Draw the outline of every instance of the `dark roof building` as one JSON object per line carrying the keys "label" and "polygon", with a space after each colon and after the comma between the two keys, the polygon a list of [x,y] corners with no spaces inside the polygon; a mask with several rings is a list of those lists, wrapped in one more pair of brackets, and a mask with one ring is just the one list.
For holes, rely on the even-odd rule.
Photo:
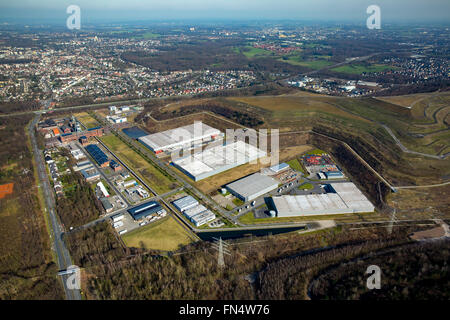
{"label": "dark roof building", "polygon": [[109,165],[109,160],[105,153],[96,145],[90,145],[86,146],[86,149],[93,159],[97,162],[99,166],[104,167],[105,167]]}
{"label": "dark roof building", "polygon": [[116,172],[121,170],[122,168],[115,160],[111,160],[110,163],[110,167]]}
{"label": "dark roof building", "polygon": [[139,220],[144,218],[161,210],[163,210],[162,206],[157,202],[155,201],[150,201],[148,202],[133,208],[126,210],[130,213],[134,220]]}
{"label": "dark roof building", "polygon": [[112,211],[113,210],[113,206],[107,198],[100,198],[100,200],[102,204],[103,207],[107,213]]}

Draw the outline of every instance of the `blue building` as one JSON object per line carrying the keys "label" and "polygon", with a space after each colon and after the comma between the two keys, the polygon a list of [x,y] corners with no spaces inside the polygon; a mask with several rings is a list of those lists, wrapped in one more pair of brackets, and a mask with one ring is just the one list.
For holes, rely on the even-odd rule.
{"label": "blue building", "polygon": [[89,145],[85,147],[87,148],[86,149],[91,156],[97,163],[100,167],[105,167],[109,165],[109,160],[105,153],[96,145]]}
{"label": "blue building", "polygon": [[158,212],[164,210],[163,208],[158,202],[154,201],[148,201],[150,202],[145,203],[133,208],[126,210],[130,213],[134,220],[140,220],[148,216]]}
{"label": "blue building", "polygon": [[342,172],[340,171],[327,171],[329,172],[324,172],[325,175],[327,179],[339,179],[344,178],[344,176]]}

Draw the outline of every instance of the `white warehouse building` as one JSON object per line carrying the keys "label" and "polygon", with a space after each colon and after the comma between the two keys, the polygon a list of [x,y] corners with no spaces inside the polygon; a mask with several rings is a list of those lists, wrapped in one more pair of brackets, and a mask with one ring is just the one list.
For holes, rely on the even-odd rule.
{"label": "white warehouse building", "polygon": [[207,149],[202,152],[196,153],[190,156],[173,161],[173,165],[195,181],[199,181],[206,178],[258,159],[262,157],[266,156],[266,152],[261,150],[254,146],[253,146],[240,140],[229,144],[212,147]]}
{"label": "white warehouse building", "polygon": [[199,205],[199,203],[196,199],[191,196],[186,196],[172,202],[175,207],[181,212],[192,208],[198,205]]}
{"label": "white warehouse building", "polygon": [[333,183],[326,186],[331,189],[330,192],[323,194],[299,195],[285,195],[272,198],[273,204],[277,212],[277,217],[307,216],[305,215],[320,215],[339,214],[372,212],[376,209],[372,204],[356,186],[350,182],[343,183]]}
{"label": "white warehouse building", "polygon": [[279,183],[279,182],[271,177],[264,175],[260,173],[255,173],[253,174],[226,185],[226,189],[232,194],[245,202],[253,200],[277,188]]}
{"label": "white warehouse building", "polygon": [[185,126],[148,135],[139,138],[137,139],[151,150],[157,154],[167,151],[171,151],[183,148],[184,147],[191,147],[197,143],[201,143],[206,140],[214,140],[217,136],[221,135],[221,131],[205,124],[201,122],[195,122],[194,124]]}

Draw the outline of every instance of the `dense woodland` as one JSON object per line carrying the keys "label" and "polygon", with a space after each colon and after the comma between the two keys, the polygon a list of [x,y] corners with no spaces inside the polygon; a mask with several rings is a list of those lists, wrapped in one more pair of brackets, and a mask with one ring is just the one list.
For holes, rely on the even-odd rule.
{"label": "dense woodland", "polygon": [[80,173],[76,172],[71,172],[71,173],[61,176],[61,181],[66,187],[64,191],[65,195],[56,200],[58,214],[62,222],[66,228],[79,226],[98,218],[103,209],[101,203],[97,198],[93,190]]}
{"label": "dense woodland", "polygon": [[200,112],[209,112],[220,115],[244,126],[249,127],[256,127],[265,123],[262,117],[255,112],[241,108],[233,108],[228,105],[224,105],[224,103],[218,100],[206,101],[204,102],[181,107],[175,110],[169,112],[161,110],[159,106],[147,105],[147,109],[151,109],[151,116],[159,121],[165,120]]}
{"label": "dense woodland", "polygon": [[323,270],[341,261],[350,260],[368,252],[407,243],[411,228],[398,228],[390,235],[382,228],[370,228],[351,231],[347,226],[305,235],[294,234],[242,239],[228,242],[231,255],[225,257],[226,266],[222,271],[217,265],[217,254],[208,242],[195,243],[167,256],[142,249],[126,249],[115,236],[110,226],[106,223],[68,235],[68,243],[75,262],[83,267],[88,298],[95,299],[277,299],[307,299],[306,289],[310,281]]}
{"label": "dense woodland", "polygon": [[57,278],[57,266],[51,259],[49,239],[46,228],[42,209],[39,204],[35,179],[33,171],[32,156],[25,133],[26,127],[32,116],[0,117],[0,140],[2,144],[0,151],[0,184],[14,183],[13,193],[0,200],[0,300],[5,299],[63,299],[63,293]]}
{"label": "dense woodland", "polygon": [[236,52],[235,48],[242,46],[242,40],[226,40],[222,39],[219,41],[202,41],[183,43],[178,43],[171,47],[161,47],[159,53],[150,53],[141,51],[125,52],[120,57],[125,61],[135,63],[161,72],[165,72],[185,70],[200,70],[204,69],[215,70],[249,70],[273,73],[300,73],[309,69],[278,61],[272,58],[260,58],[248,59],[244,54]]}
{"label": "dense woodland", "polygon": [[40,106],[39,102],[35,101],[31,101],[23,102],[18,101],[16,102],[0,102],[0,114],[5,113],[3,114],[9,113],[20,112],[33,111],[37,110],[41,107]]}
{"label": "dense woodland", "polygon": [[[310,295],[312,299],[322,299],[345,300],[351,299],[364,300],[424,300],[428,299],[439,300],[450,300],[450,272],[448,264],[450,260],[450,242],[444,241],[416,243],[386,250],[363,257],[349,263],[340,265],[335,268],[326,271],[313,281],[310,287]],[[365,286],[366,277],[365,272],[368,265],[378,265],[382,271],[381,280],[381,288],[377,290],[368,290]]]}

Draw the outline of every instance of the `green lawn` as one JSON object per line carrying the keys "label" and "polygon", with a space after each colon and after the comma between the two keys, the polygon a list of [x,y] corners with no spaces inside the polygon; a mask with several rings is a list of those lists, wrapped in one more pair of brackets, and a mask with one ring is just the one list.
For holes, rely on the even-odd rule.
{"label": "green lawn", "polygon": [[158,193],[166,193],[177,187],[178,185],[166,176],[152,164],[145,159],[117,137],[112,134],[100,138],[109,148],[113,150],[119,158],[136,172],[139,176],[142,179],[152,188]]}
{"label": "green lawn", "polygon": [[279,59],[279,61],[285,62],[294,65],[303,66],[314,70],[321,69],[328,66],[332,65],[333,63],[325,59],[309,60],[303,60],[303,58],[299,56],[291,56],[287,58],[289,59]]}
{"label": "green lawn", "polygon": [[353,216],[351,215],[327,215],[307,216],[287,217],[277,218],[279,217],[271,218],[258,218],[260,219],[255,218],[253,212],[248,212],[237,219],[244,224],[251,224],[274,223],[298,222],[316,220],[331,220],[336,219],[337,216]]}
{"label": "green lawn", "polygon": [[246,47],[239,48],[235,48],[233,51],[237,53],[241,53],[245,55],[248,58],[253,58],[257,56],[267,56],[272,55],[272,52],[271,51],[253,47],[251,46],[244,46]]}
{"label": "green lawn", "polygon": [[298,159],[293,159],[287,162],[287,163],[292,169],[300,172],[305,173],[305,171],[303,167],[299,161]]}
{"label": "green lawn", "polygon": [[338,67],[331,69],[332,71],[341,73],[354,74],[361,74],[364,72],[368,73],[379,72],[385,71],[390,69],[394,69],[394,67],[385,65],[378,64],[369,66],[366,66],[358,64],[353,64],[349,65],[346,65]]}
{"label": "green lawn", "polygon": [[298,187],[299,190],[310,190],[314,188],[314,186],[310,183],[306,183]]}
{"label": "green lawn", "polygon": [[181,246],[187,245],[192,241],[187,232],[170,216],[168,216],[158,221],[153,222],[146,226],[137,229],[123,235],[122,238],[125,244],[129,247],[141,247],[141,243],[143,243],[147,249],[150,249],[166,251],[172,251],[177,249]]}
{"label": "green lawn", "polygon": [[242,199],[234,198],[232,201],[236,206],[240,206],[244,204],[244,201],[240,200]]}

